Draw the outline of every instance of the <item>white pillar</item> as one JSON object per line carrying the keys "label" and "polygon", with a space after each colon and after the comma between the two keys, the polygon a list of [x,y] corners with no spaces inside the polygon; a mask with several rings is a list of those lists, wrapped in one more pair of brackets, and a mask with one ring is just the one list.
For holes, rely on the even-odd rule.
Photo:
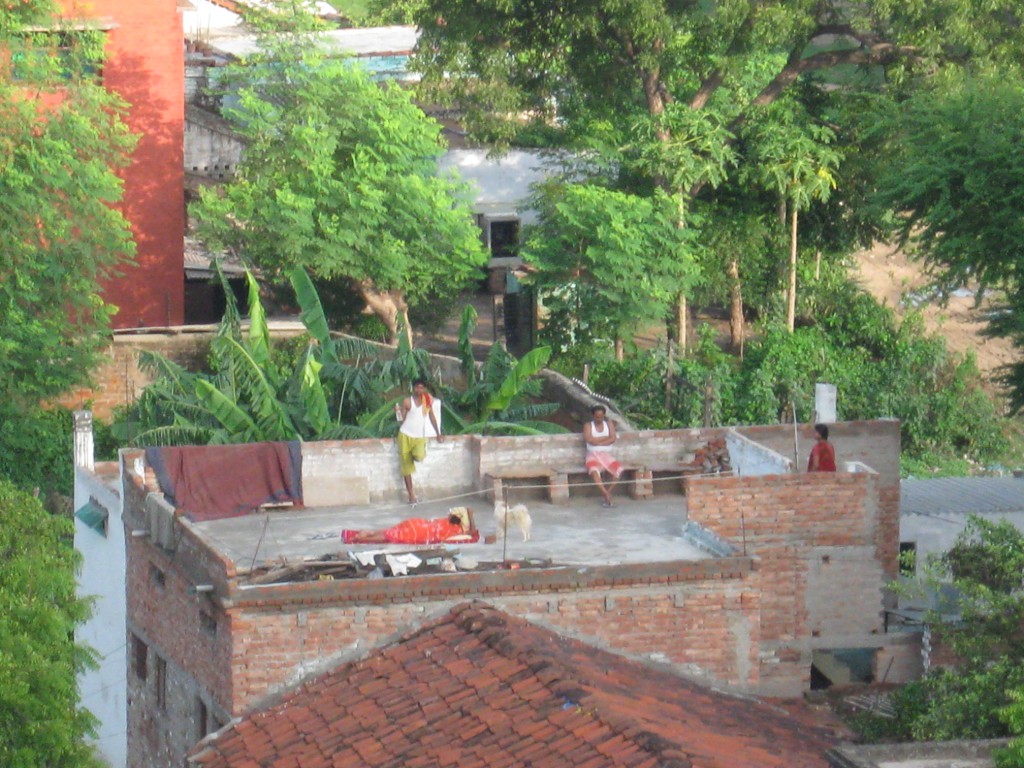
{"label": "white pillar", "polygon": [[814,419],[815,423],[835,423],[837,420],[837,390],[835,385],[827,383],[820,382],[815,384],[815,415]]}
{"label": "white pillar", "polygon": [[90,410],[74,411],[74,460],[75,466],[94,471],[94,448],[93,415]]}

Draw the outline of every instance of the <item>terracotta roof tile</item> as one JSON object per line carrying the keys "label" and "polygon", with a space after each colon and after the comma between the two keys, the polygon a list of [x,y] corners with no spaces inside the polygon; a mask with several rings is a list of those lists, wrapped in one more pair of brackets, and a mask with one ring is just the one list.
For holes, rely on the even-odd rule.
{"label": "terracotta roof tile", "polygon": [[189,764],[206,768],[234,768],[245,765],[405,768],[500,768],[504,766],[543,768],[817,768],[826,766],[825,750],[840,740],[839,729],[821,727],[805,706],[778,704],[715,692],[693,682],[563,637],[478,602],[462,604],[444,617],[357,662],[346,664],[300,687],[271,708],[252,714],[195,747]]}

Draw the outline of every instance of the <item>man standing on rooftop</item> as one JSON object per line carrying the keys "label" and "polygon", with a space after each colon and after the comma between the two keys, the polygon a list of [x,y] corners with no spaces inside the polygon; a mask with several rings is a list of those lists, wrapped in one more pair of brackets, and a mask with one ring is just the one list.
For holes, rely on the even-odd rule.
{"label": "man standing on rooftop", "polygon": [[404,480],[410,504],[416,504],[418,500],[414,490],[412,475],[415,471],[415,463],[423,460],[426,455],[428,437],[436,437],[439,443],[444,440],[435,411],[435,401],[427,389],[426,381],[420,378],[413,381],[413,389],[412,396],[403,400],[400,406],[396,406],[396,415],[402,423],[397,438],[401,472]]}

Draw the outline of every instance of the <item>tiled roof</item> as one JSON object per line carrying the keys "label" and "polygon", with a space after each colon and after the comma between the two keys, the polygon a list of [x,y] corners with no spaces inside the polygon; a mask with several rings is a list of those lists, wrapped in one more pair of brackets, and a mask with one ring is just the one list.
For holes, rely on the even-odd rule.
{"label": "tiled roof", "polygon": [[789,707],[719,693],[676,676],[560,636],[482,603],[465,603],[433,623],[361,661],[346,664],[287,695],[280,703],[249,715],[195,747],[189,765],[217,768],[232,766],[301,766],[305,768],[372,766],[487,768],[526,766],[533,768],[756,768],[826,766],[825,750],[839,742],[838,731],[818,724],[818,715],[800,703]]}

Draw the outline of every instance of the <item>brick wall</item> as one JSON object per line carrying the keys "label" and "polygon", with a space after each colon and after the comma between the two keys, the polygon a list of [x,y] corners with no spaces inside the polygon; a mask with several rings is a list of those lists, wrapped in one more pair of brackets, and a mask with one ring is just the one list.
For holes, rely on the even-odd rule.
{"label": "brick wall", "polygon": [[762,587],[760,619],[760,654],[759,687],[762,692],[790,694],[807,686],[813,648],[872,647],[880,644],[876,636],[881,632],[883,587],[886,580],[877,556],[876,539],[880,506],[877,474],[867,473],[828,473],[748,477],[692,478],[686,481],[688,520],[704,526],[759,559]]}
{"label": "brick wall", "polygon": [[191,370],[195,370],[203,365],[208,354],[210,334],[192,334],[152,333],[146,334],[115,336],[106,356],[106,360],[93,374],[93,386],[72,391],[60,399],[60,404],[72,409],[82,409],[91,403],[91,409],[97,419],[109,420],[115,408],[134,402],[153,379],[149,373],[141,370],[139,366],[139,353],[145,350],[156,352]]}
{"label": "brick wall", "polygon": [[[661,662],[681,672],[701,676],[714,683],[751,687],[756,684],[757,576],[745,578],[716,579],[656,586],[613,587],[567,592],[489,594],[486,601],[509,613],[523,617],[560,633],[627,656]],[[231,621],[238,640],[235,645],[233,707],[237,714],[265,696],[294,684],[304,676],[357,656],[446,611],[473,594],[437,600],[364,605],[302,606],[286,611],[243,609]]]}
{"label": "brick wall", "polygon": [[[874,542],[877,557],[887,577],[894,580],[898,575],[900,445],[900,426],[897,420],[872,420],[830,424],[830,442],[834,445],[838,467],[842,470],[844,462],[861,462],[874,470],[878,475],[879,508]],[[794,443],[792,425],[738,427],[737,432],[789,458],[794,458]],[[814,441],[812,426],[802,425],[798,431],[797,469],[801,471],[806,467],[809,453]]]}
{"label": "brick wall", "polygon": [[124,180],[124,196],[120,207],[129,222],[136,245],[135,261],[104,285],[104,298],[119,308],[113,322],[116,328],[161,327],[183,323],[184,290],[183,245],[185,218],[183,152],[184,118],[184,61],[181,18],[176,0],[150,0],[146,2],[125,2],[121,0],[62,0],[61,4],[70,16],[113,20],[114,26],[107,34],[106,56],[102,74],[105,86],[120,95],[128,104],[127,125],[139,137],[129,165],[120,174]]}
{"label": "brick wall", "polygon": [[241,588],[230,598],[229,620],[233,641],[233,682],[229,707],[237,714],[265,696],[292,685],[307,674],[345,659],[356,657],[467,599],[481,598],[503,610],[624,655],[663,662],[685,673],[698,674],[716,683],[752,688],[757,686],[757,644],[760,579],[747,557],[715,560],[581,569],[528,570],[404,578],[400,580],[312,583]]}
{"label": "brick wall", "polygon": [[[231,682],[231,634],[226,612],[205,593],[194,591],[195,585],[183,571],[172,552],[167,552],[141,538],[132,537],[126,536],[129,566],[127,570],[128,656],[128,764],[134,768],[160,768],[183,763],[183,754],[204,734],[207,723],[199,722],[200,701],[211,717],[224,724],[229,718],[227,710],[219,703],[227,700]],[[140,644],[146,646],[146,679],[140,676],[136,656]]]}

